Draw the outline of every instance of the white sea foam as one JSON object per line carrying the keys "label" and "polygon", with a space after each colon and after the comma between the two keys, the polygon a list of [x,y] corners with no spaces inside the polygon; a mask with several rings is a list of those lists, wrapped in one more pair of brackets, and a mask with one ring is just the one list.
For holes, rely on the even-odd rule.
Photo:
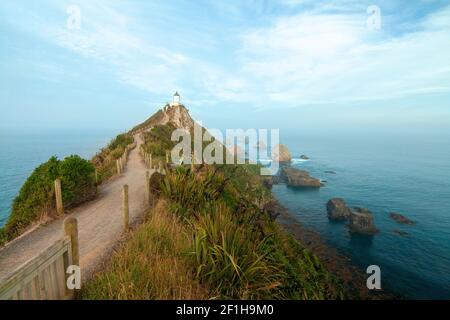
{"label": "white sea foam", "polygon": [[300,163],[307,162],[311,161],[308,159],[294,158],[290,161],[293,163]]}

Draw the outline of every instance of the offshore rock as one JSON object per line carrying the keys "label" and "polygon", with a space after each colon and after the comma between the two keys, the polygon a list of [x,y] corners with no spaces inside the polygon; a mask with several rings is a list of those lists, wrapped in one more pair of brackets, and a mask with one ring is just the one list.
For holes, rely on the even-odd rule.
{"label": "offshore rock", "polygon": [[320,180],[310,176],[309,172],[290,167],[283,167],[280,171],[280,177],[282,177],[288,186],[297,187],[319,188],[323,185]]}
{"label": "offshore rock", "polygon": [[334,220],[345,220],[349,218],[352,212],[351,211],[347,206],[344,199],[340,198],[334,198],[330,200],[329,200],[326,206],[329,219]]}
{"label": "offshore rock", "polygon": [[349,226],[351,232],[373,235],[379,232],[374,223],[374,219],[372,213],[368,209],[357,207],[353,209],[349,218],[350,222]]}

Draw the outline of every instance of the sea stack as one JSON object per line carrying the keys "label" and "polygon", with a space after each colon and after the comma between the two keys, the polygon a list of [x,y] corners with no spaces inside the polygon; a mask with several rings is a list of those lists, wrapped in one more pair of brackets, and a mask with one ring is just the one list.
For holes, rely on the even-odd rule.
{"label": "sea stack", "polygon": [[378,229],[374,226],[374,219],[372,213],[368,209],[357,207],[353,209],[349,218],[350,222],[349,226],[351,232],[366,234],[373,235],[378,233]]}
{"label": "sea stack", "polygon": [[292,157],[288,149],[285,145],[281,144],[274,146],[274,150],[272,150],[272,159],[273,161],[277,161],[281,163],[290,163],[292,159]]}
{"label": "sea stack", "polygon": [[332,220],[345,220],[349,218],[351,214],[351,210],[347,206],[344,199],[340,198],[334,198],[330,200],[329,200],[326,206],[329,219]]}

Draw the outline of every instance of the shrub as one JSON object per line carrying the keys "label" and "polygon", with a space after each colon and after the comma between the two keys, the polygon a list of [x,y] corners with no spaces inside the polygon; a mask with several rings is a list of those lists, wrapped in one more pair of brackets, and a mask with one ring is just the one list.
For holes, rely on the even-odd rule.
{"label": "shrub", "polygon": [[94,198],[96,194],[95,177],[95,167],[89,162],[76,155],[72,155],[64,159],[64,161],[60,162],[59,171],[59,177],[61,178],[63,202],[66,207],[74,206]]}
{"label": "shrub", "polygon": [[13,201],[11,214],[4,228],[7,235],[8,239],[14,238],[26,227],[32,222],[37,220],[50,213],[53,207],[52,203],[53,195],[54,181],[58,176],[60,161],[55,157],[51,157],[47,162],[38,166],[26,181],[20,190],[19,194]]}

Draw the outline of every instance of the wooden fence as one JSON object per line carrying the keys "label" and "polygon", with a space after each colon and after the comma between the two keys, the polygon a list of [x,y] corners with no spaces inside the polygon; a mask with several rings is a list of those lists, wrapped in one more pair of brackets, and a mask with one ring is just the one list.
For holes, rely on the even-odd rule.
{"label": "wooden fence", "polygon": [[3,281],[0,285],[0,300],[54,300],[73,299],[76,291],[67,289],[67,276],[66,271],[69,266],[74,264],[78,265],[78,254],[78,235],[73,232],[76,232],[76,221],[73,217],[65,220],[65,236],[34,258],[18,268]]}
{"label": "wooden fence", "polygon": [[105,162],[101,166],[96,168],[95,176],[96,178],[96,184],[100,184],[110,178],[116,174],[122,174],[125,168],[126,164],[128,160],[128,156],[131,150],[135,148],[137,144],[136,141],[131,144],[127,145],[122,155],[118,159]]}

